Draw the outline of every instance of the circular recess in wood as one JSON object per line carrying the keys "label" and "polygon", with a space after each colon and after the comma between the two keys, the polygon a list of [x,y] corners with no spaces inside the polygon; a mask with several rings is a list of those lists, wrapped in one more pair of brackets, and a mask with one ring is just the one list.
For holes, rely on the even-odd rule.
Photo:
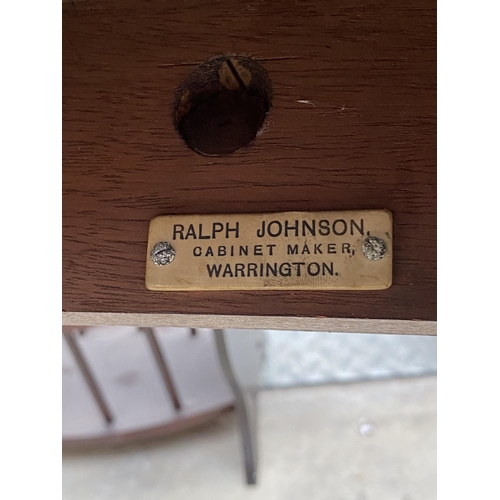
{"label": "circular recess in wood", "polygon": [[272,102],[272,86],[267,72],[260,63],[249,57],[238,55],[221,55],[208,60],[193,71],[181,85],[177,91],[174,110],[174,124],[177,131],[191,149],[203,155],[220,156],[228,154],[250,143],[257,135],[263,124]]}

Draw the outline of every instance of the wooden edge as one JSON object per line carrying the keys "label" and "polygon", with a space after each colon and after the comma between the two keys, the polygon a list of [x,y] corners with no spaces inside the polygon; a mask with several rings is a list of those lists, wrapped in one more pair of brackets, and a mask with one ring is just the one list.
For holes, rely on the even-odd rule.
{"label": "wooden edge", "polygon": [[416,335],[437,335],[437,322],[431,321],[353,319],[347,318],[321,318],[270,316],[218,315],[194,314],[156,314],[73,312],[62,312],[62,325],[101,326],[111,326],[170,327],[254,329],[307,331],[317,331],[351,333],[397,334]]}
{"label": "wooden edge", "polygon": [[187,417],[182,417],[167,423],[149,428],[105,434],[98,436],[75,438],[63,438],[62,443],[62,452],[76,452],[88,450],[92,450],[103,447],[116,447],[136,443],[142,441],[154,440],[187,430],[187,429],[204,424],[226,412],[234,409],[234,404],[228,404],[215,409]]}

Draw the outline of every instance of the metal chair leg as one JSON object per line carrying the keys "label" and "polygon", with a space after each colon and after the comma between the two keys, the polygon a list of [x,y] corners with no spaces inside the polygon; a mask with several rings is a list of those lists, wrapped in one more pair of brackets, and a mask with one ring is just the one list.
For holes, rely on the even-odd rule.
{"label": "metal chair leg", "polygon": [[181,404],[169,370],[153,330],[152,328],[140,328],[145,333],[150,345],[163,380],[168,393],[176,410],[181,410]]}
{"label": "metal chair leg", "polygon": [[88,386],[104,418],[108,424],[113,421],[113,417],[98,385],[86,361],[80,348],[73,335],[72,331],[62,332],[67,343]]}
{"label": "metal chair leg", "polygon": [[234,395],[237,414],[241,431],[247,484],[256,484],[257,458],[256,417],[256,402],[255,395],[245,389],[239,384],[231,366],[226,344],[223,330],[217,329],[214,331],[217,351],[222,368],[225,376],[230,385]]}

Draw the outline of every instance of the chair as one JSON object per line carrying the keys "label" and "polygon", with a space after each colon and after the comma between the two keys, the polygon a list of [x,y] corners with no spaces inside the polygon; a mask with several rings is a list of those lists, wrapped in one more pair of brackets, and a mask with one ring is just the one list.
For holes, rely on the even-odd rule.
{"label": "chair", "polygon": [[[133,431],[121,432],[117,420],[120,416],[115,413],[102,385],[97,381],[98,376],[81,348],[79,337],[89,331],[91,327],[64,326],[63,336],[80,372],[105,423],[106,428],[102,436],[63,440],[63,447],[78,448],[109,443],[121,443],[140,438],[160,436],[201,422],[232,406],[236,409],[242,443],[246,480],[247,484],[255,484],[257,471],[256,406],[256,399],[258,387],[258,374],[261,358],[260,354],[263,346],[262,333],[258,331],[218,330],[211,331],[191,329],[182,337],[188,349],[194,345],[186,343],[200,338],[201,333],[210,334],[216,352],[215,359],[225,380],[221,379],[223,387],[218,387],[218,392],[214,397],[217,409],[208,409],[204,414],[194,415],[183,403],[183,395],[179,388],[185,386],[180,379],[176,384],[176,376],[169,364],[165,355],[165,349],[158,340],[158,329],[147,327],[135,329],[146,337],[150,353],[154,356],[157,373],[160,377],[173,411],[170,415],[170,423],[150,429],[137,429]],[[200,359],[209,359],[208,351],[205,345],[204,354]],[[166,333],[161,337],[164,342],[172,333]],[[184,349],[184,358],[189,357],[189,351]],[[214,379],[213,385],[221,384]],[[203,341],[207,342],[206,334]]]}

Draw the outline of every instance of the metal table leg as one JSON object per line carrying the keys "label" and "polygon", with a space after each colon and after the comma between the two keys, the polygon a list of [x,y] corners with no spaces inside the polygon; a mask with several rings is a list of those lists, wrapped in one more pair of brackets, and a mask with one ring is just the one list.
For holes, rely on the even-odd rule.
{"label": "metal table leg", "polygon": [[237,414],[241,431],[247,484],[256,484],[257,452],[256,425],[256,393],[244,389],[239,383],[232,368],[228,353],[223,330],[218,329],[214,330],[217,351],[224,374],[230,385],[234,395]]}

